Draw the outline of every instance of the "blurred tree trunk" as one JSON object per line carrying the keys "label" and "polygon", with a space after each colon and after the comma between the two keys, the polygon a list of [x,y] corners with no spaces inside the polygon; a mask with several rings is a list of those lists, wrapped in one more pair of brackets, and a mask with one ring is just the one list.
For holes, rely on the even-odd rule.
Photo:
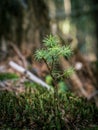
{"label": "blurred tree trunk", "polygon": [[[98,8],[96,9],[95,9],[93,13],[93,17],[95,22],[95,28],[96,30],[95,29],[96,33],[96,40],[97,38],[96,45],[96,55],[98,60]],[[93,0],[92,2],[94,7],[95,6],[97,5],[98,7],[98,0]]]}
{"label": "blurred tree trunk", "polygon": [[49,15],[48,8],[45,2],[43,1],[45,0],[34,0],[30,1],[28,0],[28,10],[26,14],[26,19],[24,20],[28,20],[29,18],[29,22],[27,26],[26,24],[25,35],[26,41],[31,43],[32,42],[34,43],[34,47],[35,45],[38,49],[40,47],[43,37],[50,33],[50,24]]}
{"label": "blurred tree trunk", "polygon": [[48,8],[46,4],[47,2],[45,4],[44,0],[17,0],[12,1],[6,0],[1,0],[0,3],[0,40],[2,40],[2,37],[7,40],[15,43],[20,47],[22,46],[20,45],[25,43],[25,45],[29,43],[31,43],[38,48],[42,44],[40,44],[42,40],[45,35],[49,34],[50,30],[50,28],[49,24],[50,24]]}

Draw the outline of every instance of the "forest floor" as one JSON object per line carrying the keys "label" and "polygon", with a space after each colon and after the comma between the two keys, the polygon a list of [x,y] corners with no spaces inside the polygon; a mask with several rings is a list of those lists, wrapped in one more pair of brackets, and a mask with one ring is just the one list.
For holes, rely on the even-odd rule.
{"label": "forest floor", "polygon": [[[30,55],[32,54],[22,54],[17,46],[16,46],[12,44],[9,46],[9,52],[5,53],[6,52],[1,52],[0,57],[0,114],[0,129],[9,130],[20,130],[18,129],[29,130],[33,129],[36,130],[53,130],[51,129],[58,130],[62,129],[61,130],[65,129],[72,130],[98,130],[98,110],[96,105],[98,105],[97,90],[96,85],[97,79],[92,76],[96,73],[93,73],[91,68],[89,67],[87,62],[78,54],[80,56],[76,58],[74,56],[71,64],[78,63],[81,61],[83,67],[81,70],[77,70],[75,74],[71,79],[67,79],[65,82],[72,86],[73,85],[74,86],[70,88],[71,92],[67,92],[66,90],[64,95],[60,94],[59,98],[57,103],[57,99],[54,99],[54,95],[49,94],[48,90],[43,87],[47,87],[47,80],[45,78],[48,73],[48,70],[44,63],[39,63],[35,61],[33,61],[33,56]],[[39,78],[42,82],[42,86],[38,85],[40,84]],[[61,61],[65,64],[69,65],[70,64],[69,63]],[[74,92],[78,97],[70,93]],[[36,80],[32,79],[35,78],[32,76],[36,76],[37,78]],[[46,84],[44,85],[43,85],[45,82]],[[84,84],[84,87],[80,87],[83,86]],[[81,59],[80,61],[79,58]]]}

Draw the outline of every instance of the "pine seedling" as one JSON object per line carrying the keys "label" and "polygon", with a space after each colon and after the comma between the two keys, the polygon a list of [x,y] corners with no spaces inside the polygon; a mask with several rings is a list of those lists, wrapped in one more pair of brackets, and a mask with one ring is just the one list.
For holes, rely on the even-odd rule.
{"label": "pine seedling", "polygon": [[51,76],[53,80],[53,83],[54,87],[57,87],[57,83],[56,82],[58,78],[66,76],[66,77],[70,76],[73,72],[73,68],[72,67],[64,72],[63,74],[60,74],[60,72],[54,69],[56,68],[55,66],[58,62],[59,64],[59,58],[62,56],[69,58],[72,54],[72,50],[70,46],[68,45],[64,46],[66,45],[61,46],[59,43],[59,39],[55,36],[50,35],[48,36],[43,40],[44,48],[37,50],[35,54],[35,58],[40,61],[42,61],[42,59],[45,63],[48,69],[49,73]]}

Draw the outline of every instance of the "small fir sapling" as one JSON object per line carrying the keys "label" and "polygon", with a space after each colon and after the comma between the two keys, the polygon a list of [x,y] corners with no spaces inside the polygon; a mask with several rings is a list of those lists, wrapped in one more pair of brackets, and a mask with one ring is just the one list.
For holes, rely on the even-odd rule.
{"label": "small fir sapling", "polygon": [[55,66],[58,62],[59,64],[59,58],[62,56],[69,58],[72,54],[72,50],[70,46],[68,45],[64,45],[62,47],[59,43],[59,41],[58,37],[51,35],[50,35],[48,36],[43,40],[44,48],[40,49],[37,50],[35,54],[35,58],[40,61],[41,60],[43,60],[46,65],[48,69],[49,73],[53,80],[53,83],[54,87],[58,88],[57,87],[57,79],[59,79],[63,77],[67,77],[71,75],[72,74],[74,70],[73,67],[70,68],[64,71],[63,74],[59,73],[61,72],[56,70],[56,66]]}

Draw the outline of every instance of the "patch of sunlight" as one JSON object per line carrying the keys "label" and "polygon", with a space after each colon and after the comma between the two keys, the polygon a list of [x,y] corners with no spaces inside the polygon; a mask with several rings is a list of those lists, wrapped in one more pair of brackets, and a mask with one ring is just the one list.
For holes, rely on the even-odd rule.
{"label": "patch of sunlight", "polygon": [[90,53],[84,57],[86,58],[85,59],[90,62],[95,62],[97,59],[95,54],[94,53]]}
{"label": "patch of sunlight", "polygon": [[70,20],[68,19],[65,20],[59,23],[60,28],[61,28],[63,33],[66,34],[68,34],[70,31]]}

